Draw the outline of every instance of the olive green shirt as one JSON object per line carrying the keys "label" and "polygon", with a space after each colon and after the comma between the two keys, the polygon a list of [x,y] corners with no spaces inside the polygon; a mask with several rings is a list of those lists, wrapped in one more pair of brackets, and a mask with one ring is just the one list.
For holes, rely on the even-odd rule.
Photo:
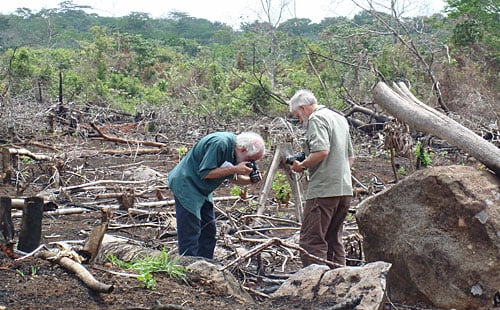
{"label": "olive green shirt", "polygon": [[348,158],[355,157],[349,130],[349,126],[345,117],[319,104],[309,117],[307,125],[305,148],[306,154],[318,151],[329,151],[328,156],[315,166],[310,167],[310,181],[307,188],[306,199],[310,199],[322,197],[350,196],[353,194],[350,168]]}
{"label": "olive green shirt", "polygon": [[213,191],[224,182],[227,177],[215,179],[204,179],[210,171],[223,165],[229,163],[235,166],[236,162],[234,150],[236,145],[236,135],[228,132],[216,132],[208,135],[202,138],[186,155],[174,168],[168,175],[168,184],[170,189],[182,205],[187,210],[199,218],[201,218],[200,211],[203,204],[207,200],[213,203]]}

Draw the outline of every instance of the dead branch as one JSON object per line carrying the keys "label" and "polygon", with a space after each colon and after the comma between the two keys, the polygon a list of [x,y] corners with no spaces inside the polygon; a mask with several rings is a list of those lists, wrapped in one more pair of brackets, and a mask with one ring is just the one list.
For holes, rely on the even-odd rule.
{"label": "dead branch", "polygon": [[[283,246],[284,247],[299,251],[300,253],[309,257],[317,261],[330,267],[330,268],[334,268],[343,267],[342,265],[328,261],[310,254],[305,250],[302,247],[288,243],[278,238],[272,238],[258,245],[241,256],[237,258],[225,266],[218,270],[222,271],[255,255],[263,251],[273,245]],[[263,240],[249,239],[245,239],[245,241],[253,241],[260,242]]]}
{"label": "dead branch", "polygon": [[162,148],[166,148],[167,146],[166,144],[158,142],[149,141],[129,140],[117,137],[112,137],[105,134],[93,123],[90,123],[91,127],[104,139],[109,141],[128,144],[132,144],[149,146],[153,146]]}
{"label": "dead branch", "polygon": [[[142,202],[140,202],[136,204],[137,206],[146,207],[164,206],[175,205],[175,200],[164,200],[162,201]],[[214,197],[214,202],[238,200],[242,198],[239,196],[224,196],[220,197]]]}
{"label": "dead branch", "polygon": [[299,226],[301,224],[297,222],[292,220],[287,220],[287,219],[271,217],[272,216],[260,215],[255,214],[253,215],[245,215],[240,217],[241,220],[245,221],[246,219],[255,218],[260,218],[281,223],[283,223],[295,225]]}
{"label": "dead branch", "polygon": [[[50,196],[36,195],[39,197],[43,199],[44,206],[44,210],[57,208],[57,206],[53,201],[53,200]],[[25,202],[25,198],[11,198],[11,206],[13,209],[17,209],[21,210],[24,208]]]}
{"label": "dead branch", "polygon": [[37,146],[41,148],[44,148],[49,149],[55,152],[61,152],[61,149],[57,148],[53,146],[49,145],[36,141],[28,141],[24,144],[27,144]]}
{"label": "dead branch", "polygon": [[354,103],[353,101],[346,98],[345,100],[349,102],[352,106],[344,115],[346,118],[353,115],[353,114],[357,112],[366,115],[372,119],[374,119],[378,124],[382,123],[382,124],[388,121],[389,119],[388,117],[377,113],[374,111],[365,107],[360,106]]}
{"label": "dead branch", "polygon": [[58,255],[58,253],[51,251],[40,251],[36,256],[50,261],[54,261],[66,269],[72,272],[81,280],[91,289],[96,292],[107,293],[111,293],[114,289],[113,285],[105,284],[96,280],[90,272],[84,267],[79,263],[67,257]]}
{"label": "dead branch", "polygon": [[265,232],[276,231],[297,231],[301,229],[298,227],[289,227],[283,226],[285,227],[273,227],[257,228],[245,229],[237,231],[236,233],[242,235],[240,234],[249,233]]}
{"label": "dead branch", "polygon": [[32,159],[41,161],[44,160],[50,161],[54,159],[50,156],[41,154],[36,154],[26,149],[9,148],[9,152],[12,156],[13,154],[17,155],[26,156],[32,158]]}
{"label": "dead branch", "polygon": [[100,149],[99,154],[113,155],[128,155],[132,153],[136,155],[157,154],[167,153],[167,155],[170,151],[169,150],[165,148],[157,149],[146,149],[140,148],[142,149],[138,149],[118,150],[101,150]]}
{"label": "dead branch", "polygon": [[100,180],[92,182],[71,186],[62,188],[61,187],[60,191],[70,191],[82,189],[93,186],[97,185],[108,184],[124,184],[128,185],[135,184],[144,184],[147,182],[145,181],[130,181],[110,180]]}
{"label": "dead branch", "polygon": [[[73,208],[63,208],[51,211],[47,211],[42,213],[46,216],[65,215],[76,214],[80,214],[86,211],[90,211],[88,209],[77,207]],[[13,213],[12,216],[14,218],[20,218],[22,217],[22,213],[18,212],[20,213]]]}
{"label": "dead branch", "polygon": [[136,224],[112,224],[106,229],[111,230],[118,230],[132,228],[145,227],[164,228],[165,225],[160,224],[156,223],[138,223]]}
{"label": "dead branch", "polygon": [[168,212],[152,211],[145,210],[133,208],[129,208],[128,210],[128,214],[132,215],[137,214],[137,215],[164,216],[175,216],[175,211]]}

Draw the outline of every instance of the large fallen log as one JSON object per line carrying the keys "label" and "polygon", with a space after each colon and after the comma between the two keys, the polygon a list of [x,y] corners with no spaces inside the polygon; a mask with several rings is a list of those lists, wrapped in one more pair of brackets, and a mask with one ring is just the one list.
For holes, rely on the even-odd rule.
{"label": "large fallen log", "polygon": [[404,83],[400,83],[394,84],[392,89],[383,82],[379,82],[373,90],[373,94],[375,102],[389,113],[415,130],[431,134],[445,140],[471,155],[500,177],[500,149],[493,144],[482,138],[469,129],[447,116],[419,101],[410,91]]}

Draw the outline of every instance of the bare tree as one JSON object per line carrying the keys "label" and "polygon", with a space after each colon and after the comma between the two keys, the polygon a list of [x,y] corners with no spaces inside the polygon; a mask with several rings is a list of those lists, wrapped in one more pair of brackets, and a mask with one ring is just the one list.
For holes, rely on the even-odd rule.
{"label": "bare tree", "polygon": [[271,83],[271,90],[274,90],[277,82],[276,78],[278,63],[279,54],[278,39],[276,34],[277,28],[279,24],[282,20],[285,10],[289,4],[290,0],[260,0],[261,9],[264,14],[266,21],[269,26],[269,28],[267,32],[267,36],[269,40],[269,47],[270,51],[268,59],[268,63],[267,68]]}
{"label": "bare tree", "polygon": [[[406,1],[391,0],[386,7],[380,2],[375,3],[371,0],[366,0],[368,7],[365,7],[356,0],[352,0],[357,6],[368,12],[388,30],[394,37],[398,41],[424,66],[426,72],[433,84],[433,89],[438,99],[439,106],[446,112],[450,112],[443,98],[439,82],[432,68],[433,62],[432,63],[433,57],[429,61],[424,57],[419,48],[415,43],[412,33],[408,28],[407,24],[402,21],[404,13],[408,8]],[[380,13],[380,8],[385,9],[391,13],[392,19],[391,21],[386,20]]]}

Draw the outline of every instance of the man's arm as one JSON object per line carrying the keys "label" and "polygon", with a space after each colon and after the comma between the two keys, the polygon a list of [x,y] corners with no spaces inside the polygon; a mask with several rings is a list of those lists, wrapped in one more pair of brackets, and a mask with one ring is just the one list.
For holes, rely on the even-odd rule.
{"label": "man's arm", "polygon": [[242,162],[235,166],[221,167],[219,167],[214,169],[209,172],[204,178],[205,179],[213,179],[224,178],[235,174],[238,175],[246,175],[250,174],[251,171],[252,173],[252,168],[246,166],[246,162]]}

